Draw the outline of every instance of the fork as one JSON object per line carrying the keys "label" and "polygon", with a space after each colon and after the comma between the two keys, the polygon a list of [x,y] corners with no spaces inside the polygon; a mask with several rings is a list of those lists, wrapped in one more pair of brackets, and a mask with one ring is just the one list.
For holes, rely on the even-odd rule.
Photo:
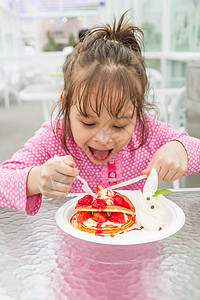
{"label": "fork", "polygon": [[[95,195],[90,188],[86,180],[85,180],[81,177],[78,175],[76,178],[78,179],[83,183],[82,188],[84,191],[85,192],[93,196],[94,197]],[[63,164],[64,164],[64,163],[61,158],[57,155],[54,155],[54,159],[55,158]]]}
{"label": "fork", "polygon": [[81,177],[78,175],[77,178],[78,179],[83,183],[82,188],[85,192],[93,196],[94,198],[96,196],[92,191],[89,186],[86,180],[85,180]]}
{"label": "fork", "polygon": [[112,189],[114,188],[118,188],[124,186],[129,185],[133,183],[137,182],[143,179],[147,178],[147,175],[143,175],[139,176],[124,182],[108,187]]}

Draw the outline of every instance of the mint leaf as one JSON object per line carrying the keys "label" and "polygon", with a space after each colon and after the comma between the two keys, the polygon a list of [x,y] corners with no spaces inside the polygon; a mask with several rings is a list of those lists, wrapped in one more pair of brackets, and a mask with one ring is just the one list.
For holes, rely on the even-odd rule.
{"label": "mint leaf", "polygon": [[154,197],[155,197],[162,194],[171,194],[172,192],[170,190],[166,189],[159,189],[161,190],[157,190],[153,196]]}

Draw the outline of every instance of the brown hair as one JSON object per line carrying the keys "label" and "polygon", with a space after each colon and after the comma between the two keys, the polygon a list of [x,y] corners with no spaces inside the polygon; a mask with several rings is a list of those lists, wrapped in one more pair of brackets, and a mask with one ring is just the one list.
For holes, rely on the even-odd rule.
{"label": "brown hair", "polygon": [[[108,24],[98,27],[94,27],[88,30],[84,40],[76,45],[73,52],[66,60],[63,67],[64,81],[63,97],[60,110],[58,114],[58,120],[56,133],[58,134],[59,130],[59,122],[62,116],[62,132],[60,136],[64,150],[69,152],[66,143],[66,132],[71,133],[69,116],[70,108],[75,104],[82,115],[87,116],[87,109],[88,104],[99,117],[103,107],[106,107],[110,115],[117,118],[131,100],[133,106],[132,115],[136,109],[138,119],[142,128],[142,136],[139,148],[143,145],[147,137],[147,127],[145,122],[144,109],[151,108],[152,104],[145,102],[145,95],[148,90],[148,81],[146,73],[144,60],[141,53],[141,48],[143,45],[143,33],[141,29],[128,23],[125,19],[126,11],[121,17],[117,25],[115,18],[112,27]],[[91,103],[91,93],[95,93],[96,103],[95,108]]]}

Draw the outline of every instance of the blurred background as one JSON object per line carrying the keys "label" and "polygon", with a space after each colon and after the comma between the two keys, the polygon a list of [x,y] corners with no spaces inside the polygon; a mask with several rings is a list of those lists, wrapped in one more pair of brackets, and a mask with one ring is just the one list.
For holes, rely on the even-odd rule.
{"label": "blurred background", "polygon": [[[186,130],[190,135],[200,138],[200,28],[200,0],[106,0],[102,1],[94,0],[0,0],[0,162],[10,158],[14,152],[23,146],[27,139],[31,137],[44,121],[48,120],[52,106],[59,98],[62,91],[63,80],[62,71],[62,65],[65,59],[73,50],[73,44],[79,40],[80,31],[101,23],[112,22],[114,16],[118,19],[125,10],[130,9],[129,16],[135,24],[141,27],[144,31],[145,41],[144,55],[151,87],[149,97],[154,99],[160,110],[159,118],[170,123],[175,129]],[[194,174],[182,179],[174,184],[175,187],[200,187],[200,174]]]}

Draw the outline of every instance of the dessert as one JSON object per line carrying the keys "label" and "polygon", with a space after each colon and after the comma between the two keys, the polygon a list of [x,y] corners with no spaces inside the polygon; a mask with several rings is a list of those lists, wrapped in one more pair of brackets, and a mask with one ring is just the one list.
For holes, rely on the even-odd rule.
{"label": "dessert", "polygon": [[161,194],[158,192],[169,193],[171,192],[167,190],[157,190],[158,184],[158,178],[156,170],[152,167],[151,173],[147,179],[142,189],[142,192],[140,197],[139,198],[136,206],[137,222],[141,227],[142,228],[149,230],[162,230],[165,224],[166,201],[165,197]]}
{"label": "dessert", "polygon": [[134,225],[135,221],[135,208],[130,199],[123,195],[119,193],[115,192],[110,189],[106,189],[104,186],[99,184],[96,189],[96,197],[92,197],[91,195],[86,195],[77,201],[75,208],[77,212],[73,215],[71,219],[71,223],[73,227],[82,231],[90,233],[97,235],[107,236],[108,235],[113,236],[124,231]]}

